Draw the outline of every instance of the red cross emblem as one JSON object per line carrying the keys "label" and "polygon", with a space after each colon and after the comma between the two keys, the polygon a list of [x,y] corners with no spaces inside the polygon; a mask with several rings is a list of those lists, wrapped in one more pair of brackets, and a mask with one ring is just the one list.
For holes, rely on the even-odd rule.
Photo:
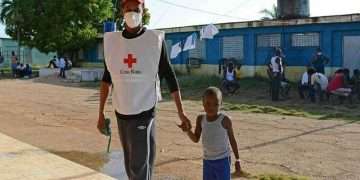
{"label": "red cross emblem", "polygon": [[129,69],[130,69],[134,66],[132,65],[137,63],[137,62],[136,58],[135,57],[134,59],[132,54],[128,54],[128,57],[124,59],[124,64],[127,64]]}

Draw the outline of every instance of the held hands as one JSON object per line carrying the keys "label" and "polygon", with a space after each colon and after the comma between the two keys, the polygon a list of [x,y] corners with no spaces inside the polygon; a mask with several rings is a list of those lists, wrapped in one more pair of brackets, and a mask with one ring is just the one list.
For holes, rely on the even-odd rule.
{"label": "held hands", "polygon": [[104,114],[103,113],[99,113],[98,121],[97,126],[98,131],[101,133],[102,133],[102,131],[105,127],[105,121]]}
{"label": "held hands", "polygon": [[183,132],[187,132],[191,130],[192,126],[191,128],[191,123],[187,116],[182,112],[180,112],[178,113],[180,120],[183,122],[179,125],[177,125],[178,127],[182,129]]}

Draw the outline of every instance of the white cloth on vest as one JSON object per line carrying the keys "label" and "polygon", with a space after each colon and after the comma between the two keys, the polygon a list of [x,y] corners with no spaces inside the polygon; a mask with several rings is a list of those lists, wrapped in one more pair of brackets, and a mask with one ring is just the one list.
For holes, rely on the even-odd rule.
{"label": "white cloth on vest", "polygon": [[111,76],[113,89],[112,94],[112,101],[116,111],[121,114],[128,115],[134,115],[150,109],[155,106],[157,102],[161,99],[160,85],[159,81],[158,70],[164,36],[164,32],[153,30],[146,30],[141,36],[131,39],[127,39],[122,36],[122,32],[109,32],[104,35],[104,48],[105,62]]}

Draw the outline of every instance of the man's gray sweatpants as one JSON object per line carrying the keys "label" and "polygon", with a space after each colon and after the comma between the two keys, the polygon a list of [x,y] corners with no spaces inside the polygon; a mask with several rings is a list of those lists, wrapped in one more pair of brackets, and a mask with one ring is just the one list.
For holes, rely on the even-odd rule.
{"label": "man's gray sweatpants", "polygon": [[156,149],[155,144],[155,131],[154,116],[150,117],[138,117],[134,119],[126,120],[121,119],[117,117],[118,126],[119,130],[119,134],[123,149],[124,155],[124,161],[125,167],[129,180],[152,180],[152,175],[154,162]]}

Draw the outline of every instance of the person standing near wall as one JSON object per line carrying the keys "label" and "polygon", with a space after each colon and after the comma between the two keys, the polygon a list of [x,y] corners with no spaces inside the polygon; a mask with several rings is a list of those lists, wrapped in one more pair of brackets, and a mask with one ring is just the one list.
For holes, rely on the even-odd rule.
{"label": "person standing near wall", "polygon": [[275,56],[271,58],[271,60],[270,64],[272,76],[271,91],[272,101],[278,101],[279,99],[279,93],[280,89],[281,81],[283,78],[283,74],[284,70],[283,65],[283,59],[281,56],[281,52],[278,48],[275,53]]}
{"label": "person standing near wall", "polygon": [[5,61],[3,56],[2,55],[0,51],[0,72],[3,76],[4,72],[4,70],[2,69],[4,65]]}
{"label": "person standing near wall", "polygon": [[18,59],[14,51],[12,51],[11,54],[11,66],[13,77],[17,78],[16,77],[17,71],[18,62]]}
{"label": "person standing near wall", "polygon": [[60,77],[65,79],[66,77],[65,72],[66,68],[65,70],[66,66],[66,63],[64,57],[60,57],[59,62],[60,74],[59,75]]}
{"label": "person standing near wall", "polygon": [[144,14],[144,0],[122,0],[122,11],[125,21],[125,30],[121,32],[109,32],[104,35],[104,44],[105,68],[103,78],[100,86],[100,99],[98,123],[97,127],[100,132],[105,126],[104,113],[104,106],[109,93],[110,87],[112,87],[112,101],[117,119],[119,134],[123,149],[126,173],[130,180],[145,180],[152,179],[152,173],[154,169],[155,151],[155,108],[160,96],[160,88],[159,79],[165,78],[176,106],[178,116],[182,122],[181,126],[187,129],[191,128],[191,124],[183,109],[180,90],[173,70],[171,67],[167,53],[164,37],[164,32],[155,30],[147,30],[142,24],[142,18]]}
{"label": "person standing near wall", "polygon": [[321,49],[319,48],[317,48],[316,53],[313,57],[311,61],[312,66],[315,68],[316,72],[320,72],[319,73],[325,74],[325,64],[326,66],[329,62],[329,58],[327,57],[323,54]]}

